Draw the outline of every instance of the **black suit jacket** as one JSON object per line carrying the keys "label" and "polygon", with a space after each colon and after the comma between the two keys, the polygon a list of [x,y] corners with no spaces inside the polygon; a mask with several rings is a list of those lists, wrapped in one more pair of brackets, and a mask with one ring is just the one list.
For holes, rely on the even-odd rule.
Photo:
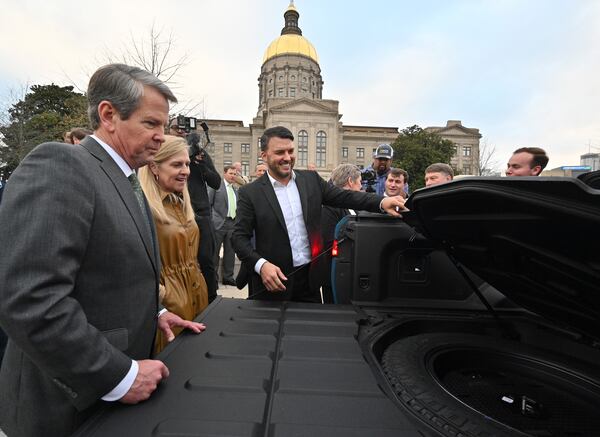
{"label": "black suit jacket", "polygon": [[[294,270],[292,252],[283,213],[267,173],[265,173],[261,178],[240,188],[238,195],[237,215],[233,235],[233,246],[239,258],[253,268],[261,257],[278,266],[286,276]],[[311,249],[313,259],[324,249],[321,236],[321,206],[326,205],[378,212],[382,197],[377,195],[340,189],[327,183],[314,171],[295,170],[295,181],[299,191],[303,214]],[[256,296],[257,299],[278,300],[289,300],[291,296],[288,288],[285,292],[273,293],[266,291]],[[252,278],[255,294],[264,289],[260,276],[253,272]],[[318,286],[318,278],[311,274],[311,286]],[[251,242],[251,238],[255,234],[255,248]]]}

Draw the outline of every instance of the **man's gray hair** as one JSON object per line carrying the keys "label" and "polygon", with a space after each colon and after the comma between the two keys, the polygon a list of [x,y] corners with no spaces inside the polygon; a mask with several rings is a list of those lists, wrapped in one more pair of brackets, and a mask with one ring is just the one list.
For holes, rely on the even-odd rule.
{"label": "man's gray hair", "polygon": [[87,92],[88,106],[88,115],[92,129],[96,130],[100,124],[100,119],[98,111],[98,105],[105,100],[110,102],[118,112],[121,119],[126,121],[138,107],[143,93],[144,85],[156,90],[170,102],[176,103],[177,99],[167,85],[150,73],[137,67],[120,64],[108,64],[98,69],[92,76],[89,83]]}
{"label": "man's gray hair", "polygon": [[331,181],[334,186],[341,188],[345,186],[349,179],[355,181],[361,178],[361,173],[357,166],[352,164],[340,164],[332,171],[331,176]]}

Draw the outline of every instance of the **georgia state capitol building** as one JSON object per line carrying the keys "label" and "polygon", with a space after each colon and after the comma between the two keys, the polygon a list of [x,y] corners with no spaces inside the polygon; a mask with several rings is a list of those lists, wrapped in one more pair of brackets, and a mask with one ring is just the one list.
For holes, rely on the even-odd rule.
{"label": "georgia state capitol building", "polygon": [[[324,84],[316,48],[303,36],[298,24],[299,14],[292,0],[284,14],[285,24],[280,35],[265,50],[258,82],[258,112],[249,126],[244,126],[243,121],[231,120],[207,119],[213,144],[209,150],[217,168],[220,173],[224,166],[237,161],[241,162],[244,175],[253,175],[257,164],[260,160],[260,138],[265,129],[279,124],[291,130],[295,138],[296,158],[295,169],[306,169],[309,163],[314,164],[321,175],[327,177],[336,166],[342,163],[353,163],[362,168],[371,164],[373,151],[381,143],[393,143],[400,133],[398,127],[343,125],[339,111],[339,101],[321,98]],[[449,120],[445,126],[424,128],[429,132],[434,132],[456,144],[456,152],[451,164],[463,174],[475,174],[481,136],[478,129],[464,127],[459,120]]]}

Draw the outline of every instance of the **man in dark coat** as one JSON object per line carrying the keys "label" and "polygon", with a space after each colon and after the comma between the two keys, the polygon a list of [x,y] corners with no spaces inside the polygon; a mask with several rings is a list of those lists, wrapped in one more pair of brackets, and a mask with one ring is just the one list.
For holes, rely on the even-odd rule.
{"label": "man in dark coat", "polygon": [[[234,248],[241,261],[253,266],[255,274],[252,275],[254,298],[273,300],[289,300],[311,302],[321,302],[317,275],[310,275],[311,260],[322,251],[320,225],[322,204],[378,212],[385,211],[393,215],[400,215],[397,211],[403,208],[404,199],[396,197],[384,198],[374,194],[344,190],[329,185],[314,171],[293,171],[295,159],[292,133],[285,127],[278,126],[266,130],[261,138],[261,157],[268,167],[267,173],[253,183],[246,185],[239,189],[237,212],[233,236]],[[255,248],[250,240],[255,234]]]}

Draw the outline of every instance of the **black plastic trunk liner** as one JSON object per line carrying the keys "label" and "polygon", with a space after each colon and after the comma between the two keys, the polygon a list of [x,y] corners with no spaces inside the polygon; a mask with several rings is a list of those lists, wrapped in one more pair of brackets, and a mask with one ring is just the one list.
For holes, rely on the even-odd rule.
{"label": "black plastic trunk liner", "polygon": [[246,436],[250,437],[273,436],[423,436],[380,389],[354,337],[357,329],[354,308],[343,306],[265,302],[218,298],[198,319],[207,324],[207,330],[199,335],[182,335],[160,355],[172,374],[148,401],[135,406],[114,404],[88,421],[78,432],[76,436]]}

